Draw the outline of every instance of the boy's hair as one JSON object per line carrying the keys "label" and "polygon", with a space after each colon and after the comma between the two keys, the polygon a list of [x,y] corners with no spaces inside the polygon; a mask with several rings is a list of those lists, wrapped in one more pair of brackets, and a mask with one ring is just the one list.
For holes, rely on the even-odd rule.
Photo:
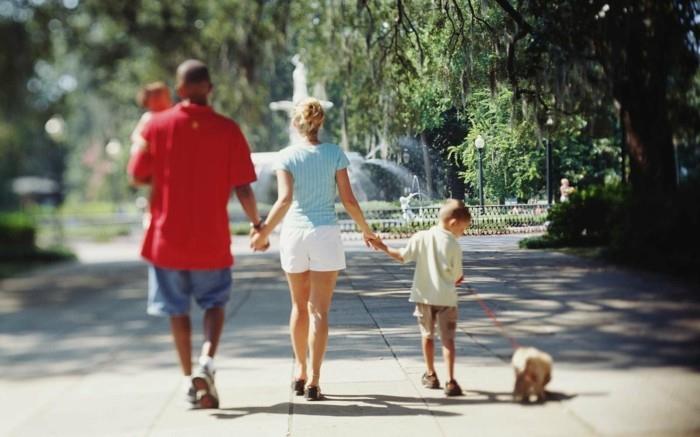
{"label": "boy's hair", "polygon": [[148,84],[144,86],[138,91],[137,96],[137,101],[140,106],[145,108],[147,105],[150,97],[161,92],[169,92],[169,88],[164,82],[160,81],[156,81]]}
{"label": "boy's hair", "polygon": [[178,85],[198,84],[203,82],[207,82],[211,83],[208,67],[201,61],[193,59],[185,61],[177,67],[176,77]]}
{"label": "boy's hair", "polygon": [[458,200],[454,199],[448,199],[441,208],[439,212],[439,216],[440,220],[444,223],[452,219],[462,222],[466,222],[471,221],[471,214],[468,208],[463,201]]}

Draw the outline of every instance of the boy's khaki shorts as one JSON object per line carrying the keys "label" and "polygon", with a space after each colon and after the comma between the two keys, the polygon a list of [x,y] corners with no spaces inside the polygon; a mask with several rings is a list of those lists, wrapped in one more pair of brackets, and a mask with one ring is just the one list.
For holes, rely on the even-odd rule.
{"label": "boy's khaki shorts", "polygon": [[441,306],[417,303],[414,314],[417,318],[422,337],[428,339],[433,339],[434,335],[436,322],[438,327],[441,340],[444,341],[454,340],[456,336],[456,329],[458,317],[458,310],[456,306]]}

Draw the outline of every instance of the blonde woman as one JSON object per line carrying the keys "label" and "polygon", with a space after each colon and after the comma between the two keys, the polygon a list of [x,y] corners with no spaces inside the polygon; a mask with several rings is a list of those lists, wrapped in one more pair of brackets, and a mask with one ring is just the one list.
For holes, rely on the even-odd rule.
{"label": "blonde woman", "polygon": [[321,366],[327,344],[329,308],[339,271],[345,268],[345,256],[334,206],[337,191],[346,210],[360,228],[365,244],[378,239],[367,223],[352,190],[347,169],[349,162],[344,152],[335,144],[321,143],[317,137],[324,120],[324,112],[319,100],[308,98],[296,105],[291,124],[299,133],[303,140],[282,150],[277,164],[278,198],[265,221],[253,235],[251,244],[255,250],[265,250],[270,233],[284,219],[280,240],[280,255],[282,268],[286,273],[291,295],[290,333],[297,369],[292,386],[297,395],[303,395],[310,401],[323,399],[319,385]]}

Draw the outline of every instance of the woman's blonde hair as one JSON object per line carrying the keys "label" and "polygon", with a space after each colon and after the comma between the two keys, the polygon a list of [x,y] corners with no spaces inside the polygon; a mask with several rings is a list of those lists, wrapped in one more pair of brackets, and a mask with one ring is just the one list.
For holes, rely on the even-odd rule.
{"label": "woman's blonde hair", "polygon": [[315,138],[318,134],[318,132],[324,121],[324,110],[319,100],[311,97],[309,97],[298,103],[295,107],[292,121],[297,130],[306,138]]}

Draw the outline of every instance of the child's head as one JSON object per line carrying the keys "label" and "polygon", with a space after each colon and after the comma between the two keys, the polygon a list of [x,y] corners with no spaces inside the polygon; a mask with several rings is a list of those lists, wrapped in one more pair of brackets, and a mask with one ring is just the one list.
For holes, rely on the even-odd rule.
{"label": "child's head", "polygon": [[297,104],[294,110],[292,121],[293,126],[297,129],[302,136],[308,139],[316,139],[324,120],[324,111],[320,101],[314,98],[306,98]]}
{"label": "child's head", "polygon": [[152,112],[158,112],[167,109],[172,106],[172,102],[169,88],[165,83],[158,81],[146,85],[140,90],[137,96],[137,100],[141,106]]}
{"label": "child's head", "polygon": [[570,183],[568,179],[566,178],[562,178],[561,181],[561,185],[564,186],[569,186]]}
{"label": "child's head", "polygon": [[462,200],[448,199],[440,209],[439,216],[440,222],[444,228],[451,232],[456,236],[462,236],[471,223],[471,215],[469,210]]}
{"label": "child's head", "polygon": [[192,59],[184,62],[178,66],[176,74],[177,90],[178,94],[182,99],[186,99],[199,104],[206,104],[209,95],[213,88],[207,66],[202,61]]}

